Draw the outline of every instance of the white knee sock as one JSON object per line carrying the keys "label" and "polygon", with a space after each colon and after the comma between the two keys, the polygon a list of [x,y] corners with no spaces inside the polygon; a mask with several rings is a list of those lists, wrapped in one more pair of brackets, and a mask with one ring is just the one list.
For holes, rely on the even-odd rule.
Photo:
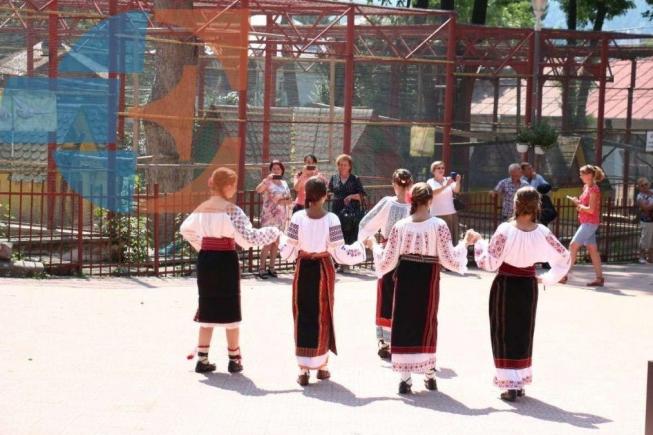
{"label": "white knee sock", "polygon": [[401,372],[401,379],[402,381],[407,383],[410,385],[412,384],[411,373],[412,372]]}

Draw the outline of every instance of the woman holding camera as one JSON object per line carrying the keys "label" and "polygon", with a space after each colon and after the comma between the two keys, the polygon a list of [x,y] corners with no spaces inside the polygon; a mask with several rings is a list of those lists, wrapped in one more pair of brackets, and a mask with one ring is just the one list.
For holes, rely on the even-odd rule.
{"label": "woman holding camera", "polygon": [[292,212],[293,214],[298,211],[304,209],[306,195],[305,190],[305,184],[308,179],[313,176],[316,176],[322,179],[326,184],[326,180],[317,168],[317,160],[316,156],[312,154],[308,154],[303,158],[304,164],[302,170],[296,173],[293,180],[293,186],[297,195],[293,207]]}
{"label": "woman holding camera", "polygon": [[433,176],[427,182],[433,191],[433,199],[430,211],[432,216],[438,217],[445,221],[455,244],[459,239],[458,216],[454,204],[454,194],[460,192],[461,188],[461,176],[455,172],[452,172],[449,177],[445,177],[445,166],[443,161],[436,161],[431,164],[430,171]]}
{"label": "woman holding camera", "polygon": [[[260,221],[261,227],[275,227],[284,233],[288,217],[288,207],[291,203],[290,191],[287,183],[283,178],[285,172],[285,168],[282,162],[278,160],[273,160],[269,165],[269,174],[256,188],[256,192],[263,195],[263,201],[261,209]],[[278,241],[276,241],[262,248],[260,259],[258,276],[262,279],[267,279],[268,276],[276,278],[275,265],[278,249]],[[269,258],[269,267],[265,266]]]}

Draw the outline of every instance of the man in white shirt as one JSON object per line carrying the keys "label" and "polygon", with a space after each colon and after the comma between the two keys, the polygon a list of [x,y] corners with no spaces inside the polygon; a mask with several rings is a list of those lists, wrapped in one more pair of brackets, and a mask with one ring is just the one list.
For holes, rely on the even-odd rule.
{"label": "man in white shirt", "polygon": [[523,173],[522,180],[524,181],[534,188],[537,189],[539,185],[548,184],[546,180],[539,174],[537,174],[530,163],[526,162],[522,162],[521,165],[522,175]]}

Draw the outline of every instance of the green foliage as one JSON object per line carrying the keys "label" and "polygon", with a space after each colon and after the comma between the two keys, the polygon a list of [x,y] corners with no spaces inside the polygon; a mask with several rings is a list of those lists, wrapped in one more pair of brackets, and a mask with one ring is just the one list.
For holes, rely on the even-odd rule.
{"label": "green foliage", "polygon": [[[609,20],[615,17],[623,15],[631,9],[635,7],[634,1],[630,0],[577,0],[577,21],[579,29],[590,27],[594,27],[599,12],[605,7],[605,20]],[[569,0],[560,0],[560,6],[565,13],[568,13]],[[647,0],[647,2],[653,2],[653,0]]]}
{"label": "green foliage", "polygon": [[645,0],[645,1],[648,6],[652,8],[647,11],[643,12],[642,15],[644,18],[648,18],[649,20],[653,20],[653,0]]}
{"label": "green foliage", "polygon": [[[95,218],[102,222],[102,226],[98,229],[102,235],[109,238],[111,249],[111,256],[114,261],[127,264],[145,261],[149,258],[149,253],[153,245],[150,233],[148,229],[149,221],[147,217],[143,216],[139,217],[126,214],[111,212],[109,210],[97,207],[94,211]],[[140,177],[136,177],[135,184],[135,188],[138,190],[142,184]]]}
{"label": "green foliage", "polygon": [[[490,26],[509,27],[524,27],[531,28],[534,24],[534,19],[530,0],[487,0],[487,18],[486,25]],[[455,10],[458,15],[458,22],[465,23],[470,23],[475,0],[455,0]],[[368,0],[369,4],[378,4],[386,6],[406,7],[407,0]],[[440,9],[440,0],[429,0],[429,9]],[[415,1],[411,1],[411,6],[415,6]]]}
{"label": "green foliage", "polygon": [[521,143],[532,145],[533,143],[533,131],[529,128],[523,128],[518,131],[518,132],[516,136],[516,142]]}
{"label": "green foliage", "polygon": [[520,143],[526,143],[530,145],[536,145],[543,148],[547,148],[557,143],[558,135],[558,131],[545,121],[534,124],[528,128],[520,129],[516,137],[516,141]]}
{"label": "green foliage", "polygon": [[547,123],[546,121],[542,121],[542,122],[535,124],[531,127],[532,135],[532,143],[546,149],[557,143],[558,135],[558,131]]}

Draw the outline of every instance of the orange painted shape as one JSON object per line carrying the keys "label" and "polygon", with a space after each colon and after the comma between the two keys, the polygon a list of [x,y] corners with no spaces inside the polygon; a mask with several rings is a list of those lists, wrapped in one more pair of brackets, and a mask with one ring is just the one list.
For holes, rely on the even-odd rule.
{"label": "orange painted shape", "polygon": [[[222,144],[208,167],[205,168],[201,175],[180,190],[169,194],[162,194],[160,198],[147,200],[141,207],[148,213],[169,213],[192,212],[195,208],[209,197],[208,181],[214,170],[221,166],[225,166],[237,171],[239,154],[240,142],[239,138],[227,138]],[[238,174],[239,178],[246,174]]]}
{"label": "orange painted shape", "polygon": [[186,65],[179,83],[167,94],[162,98],[146,105],[133,108],[129,110],[129,117],[136,119],[144,119],[158,124],[167,130],[174,139],[176,148],[182,161],[189,161],[191,157],[191,151],[195,109],[195,98],[197,82],[197,67]]}
{"label": "orange painted shape", "polygon": [[221,10],[213,8],[202,8],[198,9],[169,9],[155,10],[154,15],[157,22],[183,27],[209,46],[217,59],[221,64],[232,90],[239,91],[246,89],[247,83],[247,70],[246,65],[248,52],[249,10],[245,9]]}

